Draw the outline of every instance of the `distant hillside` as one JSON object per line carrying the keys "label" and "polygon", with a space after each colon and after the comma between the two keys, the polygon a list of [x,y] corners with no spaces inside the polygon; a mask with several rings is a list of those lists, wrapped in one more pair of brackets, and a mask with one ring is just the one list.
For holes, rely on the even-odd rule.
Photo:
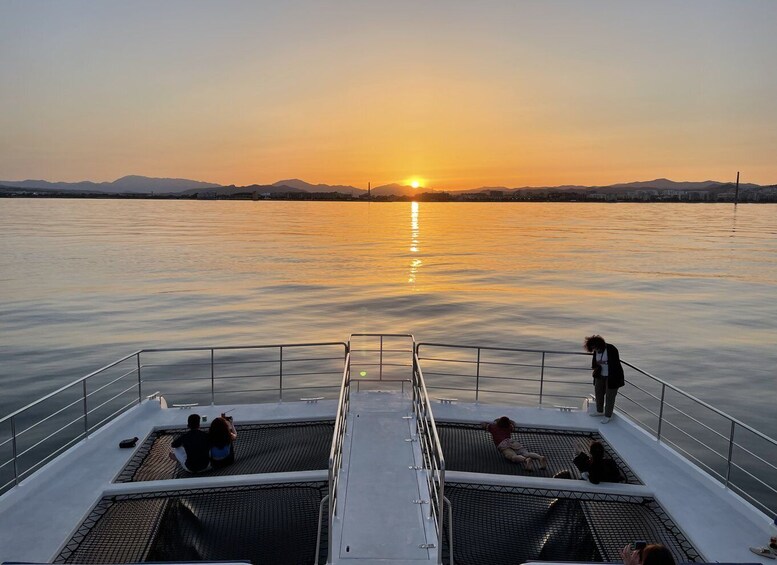
{"label": "distant hillside", "polygon": [[[366,195],[367,191],[353,186],[345,185],[312,184],[300,179],[281,180],[269,185],[254,184],[241,187],[233,185],[226,186],[187,179],[159,178],[130,175],[111,182],[98,183],[87,181],[71,183],[40,180],[0,181],[0,186],[37,191],[121,195],[119,194],[190,195],[204,191],[216,195],[225,195],[257,192],[261,194],[296,193],[309,193],[314,194],[337,193],[357,198]],[[664,177],[652,180],[621,183],[604,186],[563,185],[559,186],[487,187],[448,191],[451,195],[476,194],[498,191],[508,194],[518,193],[543,194],[574,192],[586,194],[595,193],[628,193],[641,190],[707,191],[714,194],[732,191],[734,183],[709,180],[703,181],[673,181]],[[371,195],[376,198],[395,197],[411,198],[427,193],[440,194],[440,190],[423,187],[416,189],[410,186],[397,183],[392,183],[372,188]],[[740,190],[764,188],[759,185],[750,183],[740,183]]]}
{"label": "distant hillside", "polygon": [[183,191],[179,194],[186,195],[200,194],[207,196],[229,196],[237,194],[251,194],[256,193],[261,194],[281,194],[306,193],[307,191],[294,187],[283,185],[279,186],[273,185],[255,185],[239,186],[232,185],[226,186],[218,186],[214,188],[194,189]]}
{"label": "distant hillside", "polygon": [[[526,186],[517,188],[497,187],[488,187],[459,191],[451,191],[455,193],[477,193],[497,190],[505,192],[597,192],[601,193],[616,192],[629,192],[639,190],[668,190],[691,191],[718,190],[726,186],[734,186],[734,183],[724,183],[712,180],[691,182],[678,182],[663,178],[646,181],[640,181],[602,186],[565,185],[555,186]],[[740,183],[740,189],[759,188],[759,185],[747,183]]]}
{"label": "distant hillside", "polygon": [[110,194],[129,193],[166,193],[179,192],[190,189],[216,188],[218,184],[209,183],[185,179],[155,178],[133,175],[123,177],[112,182],[97,183],[89,181],[71,183],[65,182],[51,182],[43,180],[6,181],[0,180],[0,185],[4,186],[31,189],[42,189],[66,191],[97,192]]}
{"label": "distant hillside", "polygon": [[418,188],[414,188],[408,185],[403,185],[396,183],[382,185],[371,189],[371,194],[373,197],[386,196],[413,196],[427,192],[437,192],[431,189],[422,187]]}
{"label": "distant hillside", "polygon": [[368,191],[347,185],[336,185],[318,184],[314,185],[299,179],[288,179],[275,182],[272,186],[283,186],[295,188],[312,193],[327,193],[336,192],[344,194],[349,194],[353,196],[360,196]]}

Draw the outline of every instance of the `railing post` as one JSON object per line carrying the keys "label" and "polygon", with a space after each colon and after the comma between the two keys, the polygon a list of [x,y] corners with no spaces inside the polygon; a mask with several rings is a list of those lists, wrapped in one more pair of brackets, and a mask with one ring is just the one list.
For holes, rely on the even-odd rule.
{"label": "railing post", "polygon": [[[439,476],[440,478],[438,498],[438,520],[439,524],[438,531],[438,543],[439,547],[438,552],[438,564],[442,564],[442,542],[445,523],[445,495],[444,491],[445,479],[445,471],[444,460],[440,462]],[[448,541],[452,544],[452,538]]]}
{"label": "railing post", "polygon": [[543,399],[544,376],[545,356],[545,351],[542,352],[541,363],[540,388],[539,397],[539,404],[542,405]]}
{"label": "railing post", "polygon": [[82,380],[83,406],[84,430],[85,435],[88,436],[89,431],[88,424],[88,413],[87,398],[87,394],[86,379]]}
{"label": "railing post", "polygon": [[17,461],[17,440],[15,426],[15,416],[11,416],[11,421],[12,448],[13,461],[14,475],[14,484],[18,486],[19,482],[18,468]]}
{"label": "railing post", "polygon": [[379,380],[381,380],[382,381],[383,361],[383,334],[382,336],[381,334],[380,339],[379,366]]}
{"label": "railing post", "polygon": [[727,489],[729,486],[732,461],[734,443],[735,423],[732,419],[731,423],[731,427],[728,452],[727,465],[726,478],[725,485]]}
{"label": "railing post", "polygon": [[478,402],[479,396],[479,385],[480,369],[481,349],[479,346],[477,349],[476,378],[476,388],[475,401]]}
{"label": "railing post", "polygon": [[140,350],[136,355],[137,368],[138,386],[138,403],[140,404],[142,401],[142,388],[141,369],[140,354]]}
{"label": "railing post", "polygon": [[282,401],[283,399],[283,346],[279,346],[279,400]]}
{"label": "railing post", "polygon": [[211,405],[215,405],[215,352],[213,347],[210,351],[211,353],[211,358],[210,362],[211,372]]}
{"label": "railing post", "polygon": [[661,437],[662,430],[663,414],[665,402],[665,395],[666,385],[662,383],[661,396],[659,411],[659,418],[657,430],[657,440],[660,441]]}

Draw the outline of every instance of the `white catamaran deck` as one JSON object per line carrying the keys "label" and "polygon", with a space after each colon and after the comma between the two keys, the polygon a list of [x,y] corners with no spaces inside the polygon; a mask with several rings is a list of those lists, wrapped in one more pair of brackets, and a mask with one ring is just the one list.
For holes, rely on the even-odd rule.
{"label": "white catamaran deck", "polygon": [[[434,405],[436,420],[450,422],[480,422],[506,414],[522,425],[569,430],[597,430],[627,463],[645,485],[601,484],[528,476],[513,476],[447,472],[445,481],[517,485],[654,496],[706,561],[737,563],[771,562],[750,552],[748,546],[761,545],[774,533],[769,520],[723,486],[621,417],[604,426],[583,411],[561,411],[551,408],[525,408],[456,402]],[[408,399],[399,393],[352,392],[344,450],[338,513],[334,523],[333,562],[415,562],[437,558],[437,552],[419,546],[437,542],[427,506],[413,501],[430,499],[423,473],[409,468],[420,463],[420,450],[416,442],[404,441],[414,434],[415,420],[402,418],[412,413]],[[112,482],[135,451],[117,447],[121,438],[137,436],[142,439],[155,429],[183,426],[191,409],[163,409],[154,399],[128,411],[5,493],[0,501],[0,555],[4,561],[50,562],[99,500],[106,493],[146,492],[171,488],[171,482],[193,487],[281,482],[291,480],[326,480],[326,470],[256,475],[216,476],[118,484]],[[337,404],[333,401],[238,405],[233,413],[236,423],[334,419]],[[208,406],[195,409],[210,419],[232,406]]]}

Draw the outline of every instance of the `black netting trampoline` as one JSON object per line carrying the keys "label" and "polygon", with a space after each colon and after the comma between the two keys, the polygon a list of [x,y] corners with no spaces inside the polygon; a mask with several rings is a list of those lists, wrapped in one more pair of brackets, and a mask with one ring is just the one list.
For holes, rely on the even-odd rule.
{"label": "black netting trampoline", "polygon": [[[138,563],[142,562],[218,560],[249,561],[254,564],[295,564],[314,563],[318,522],[319,505],[327,490],[326,482],[314,482],[206,489],[104,497],[82,524],[54,562],[59,563]],[[327,538],[327,513],[325,508],[319,561],[326,562]]]}
{"label": "black netting trampoline", "polygon": [[[677,562],[693,562],[701,560],[699,554],[653,498],[569,492],[553,490],[464,484],[445,484],[446,497],[451,501],[453,516],[454,561],[458,565],[497,564],[519,564],[530,560],[608,562],[621,562],[619,552],[627,544],[639,539],[663,544],[672,551]],[[444,563],[449,559],[450,547],[446,530],[443,545]]]}
{"label": "black netting trampoline", "polygon": [[[220,469],[206,471],[195,476],[246,474],[316,470],[327,469],[334,428],[334,421],[317,421],[267,424],[245,424],[236,426],[238,438],[235,444],[235,463]],[[177,463],[169,459],[168,454],[173,439],[187,430],[185,428],[155,431],[143,443],[119,475],[116,482],[146,481],[190,477],[194,476],[182,470]]]}
{"label": "black netting trampoline", "polygon": [[598,440],[603,444],[607,455],[614,460],[628,483],[633,484],[642,484],[628,466],[597,432],[556,430],[526,427],[519,427],[513,436],[524,444],[530,450],[546,456],[548,460],[548,468],[542,471],[535,465],[533,472],[525,471],[522,466],[506,460],[495,447],[489,433],[477,424],[468,424],[437,422],[437,428],[444,455],[447,470],[480,473],[514,475],[529,474],[533,476],[551,477],[562,470],[569,470],[573,478],[580,479],[580,473],[572,462],[578,444],[590,445],[591,441]]}

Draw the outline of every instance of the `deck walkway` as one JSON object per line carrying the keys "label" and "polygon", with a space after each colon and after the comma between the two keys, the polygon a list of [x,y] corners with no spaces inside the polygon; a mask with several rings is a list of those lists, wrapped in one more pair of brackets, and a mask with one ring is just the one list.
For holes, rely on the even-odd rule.
{"label": "deck walkway", "polygon": [[420,464],[420,452],[417,442],[406,441],[414,435],[415,421],[407,416],[412,414],[410,400],[395,394],[375,392],[353,395],[348,416],[348,434],[346,438],[340,487],[344,491],[337,514],[343,520],[335,519],[333,563],[346,563],[350,559],[371,560],[383,562],[399,562],[436,560],[437,552],[420,546],[436,542],[433,521],[428,518],[429,506],[415,501],[430,499],[423,473],[410,468]]}

